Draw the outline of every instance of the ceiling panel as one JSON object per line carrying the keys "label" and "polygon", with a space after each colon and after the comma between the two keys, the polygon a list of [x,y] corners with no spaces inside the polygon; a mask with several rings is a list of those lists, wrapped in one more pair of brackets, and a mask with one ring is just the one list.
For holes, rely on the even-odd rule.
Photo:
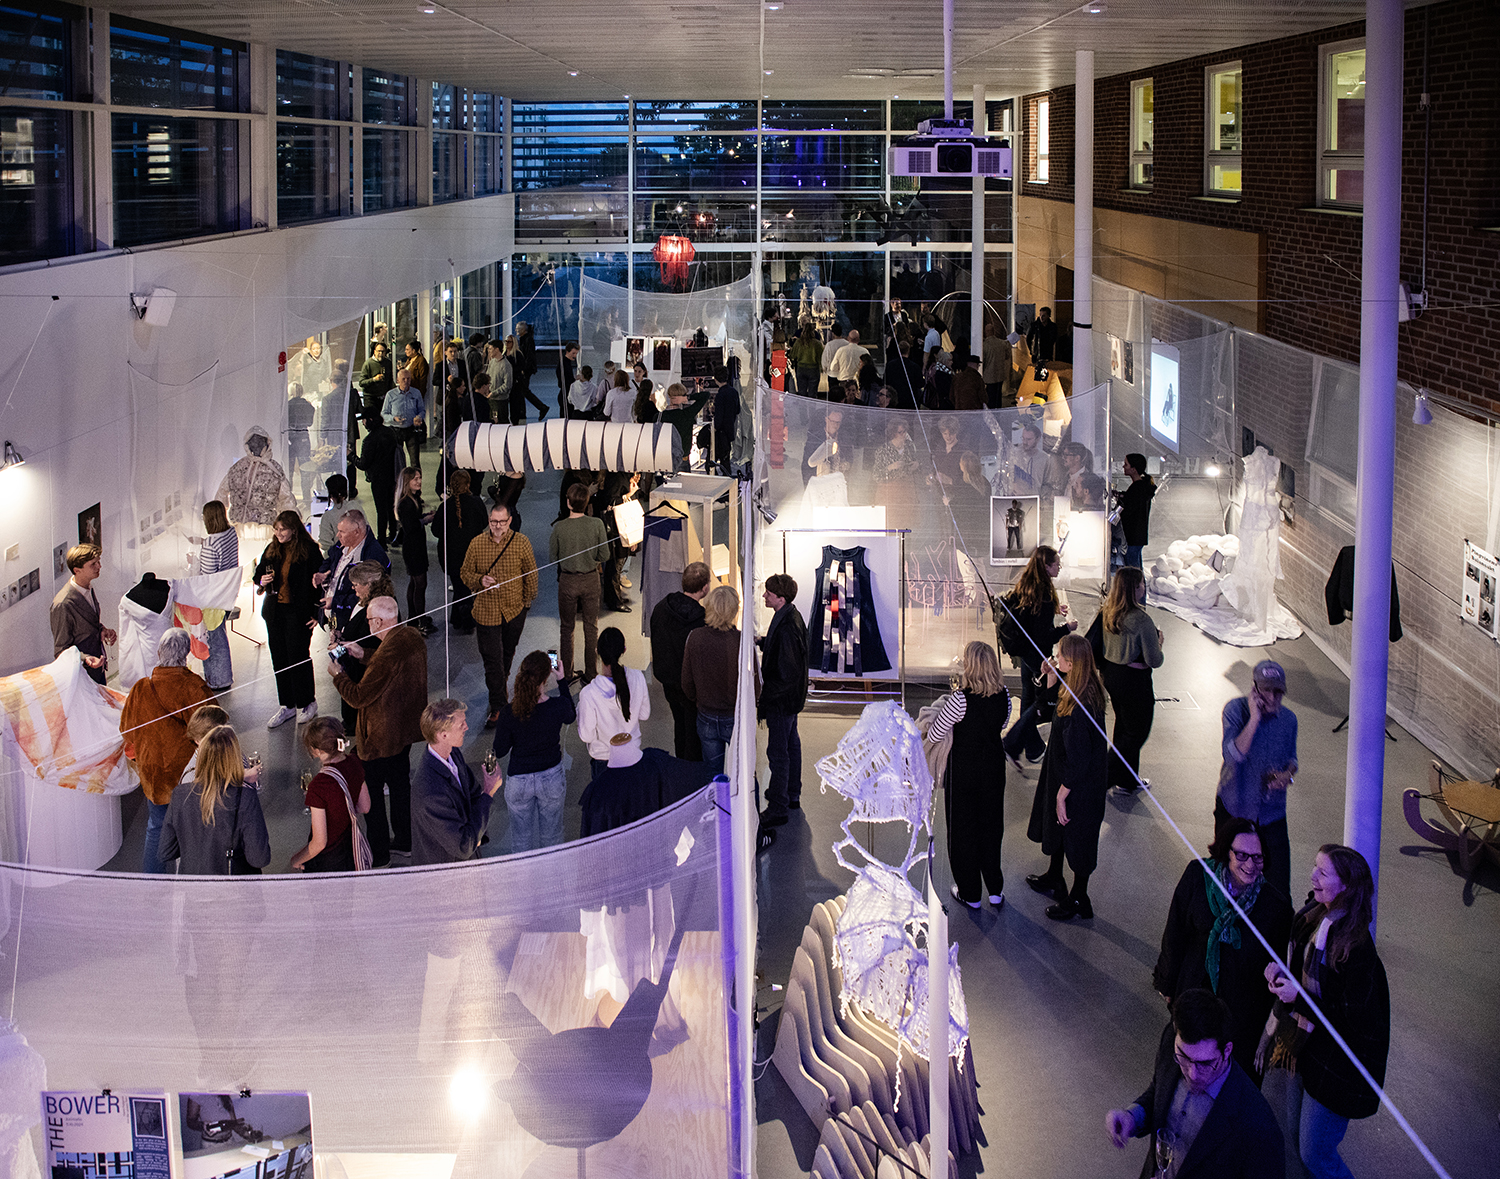
{"label": "ceiling panel", "polygon": [[[204,0],[121,0],[113,9],[145,20],[500,92],[517,99],[702,98],[929,98],[942,96],[942,4],[894,0],[785,0],[779,12],[764,11],[762,0],[461,0],[423,5],[422,0],[244,0],[211,3]],[[1365,0],[1200,0],[1164,14],[1162,0],[1107,0],[1098,16],[1064,0],[957,0],[955,11],[955,91],[962,96],[980,81],[997,98],[1071,83],[1076,48],[1094,49],[1098,78],[1145,69],[1157,64],[1363,19]]]}

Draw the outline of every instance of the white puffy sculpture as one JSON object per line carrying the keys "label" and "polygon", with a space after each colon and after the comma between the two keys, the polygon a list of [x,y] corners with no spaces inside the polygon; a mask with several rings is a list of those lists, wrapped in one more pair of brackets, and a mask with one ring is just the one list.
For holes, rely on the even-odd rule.
{"label": "white puffy sculpture", "polygon": [[934,788],[931,773],[923,753],[921,733],[908,713],[894,700],[867,705],[833,752],[815,764],[823,789],[831,788],[855,804],[842,825],[846,838],[833,847],[839,863],[854,873],[861,868],[844,860],[843,848],[855,846],[867,861],[880,862],[856,839],[849,826],[856,822],[906,822],[912,835],[902,867],[903,874],[915,861],[918,834],[926,824]]}
{"label": "white puffy sculpture", "polygon": [[1226,601],[1238,614],[1260,630],[1266,630],[1275,595],[1274,582],[1280,578],[1279,553],[1280,506],[1277,486],[1280,461],[1258,445],[1253,454],[1244,460],[1244,499],[1239,528],[1240,550],[1233,572],[1222,580],[1221,589]]}

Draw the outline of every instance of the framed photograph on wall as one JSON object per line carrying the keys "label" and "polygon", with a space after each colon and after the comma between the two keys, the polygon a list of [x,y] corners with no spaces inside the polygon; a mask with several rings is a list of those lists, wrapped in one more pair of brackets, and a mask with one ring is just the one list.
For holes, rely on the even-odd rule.
{"label": "framed photograph on wall", "polygon": [[1036,496],[1003,497],[991,497],[990,564],[994,566],[1023,566],[1039,542],[1040,516],[1040,498]]}
{"label": "framed photograph on wall", "polygon": [[102,549],[102,520],[101,503],[95,505],[78,514],[78,543],[96,545]]}

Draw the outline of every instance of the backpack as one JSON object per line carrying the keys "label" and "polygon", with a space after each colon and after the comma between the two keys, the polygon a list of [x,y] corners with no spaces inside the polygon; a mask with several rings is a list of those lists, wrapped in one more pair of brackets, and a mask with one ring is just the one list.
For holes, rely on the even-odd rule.
{"label": "backpack", "polygon": [[1013,612],[1015,608],[1014,593],[1002,599],[992,599],[992,611],[996,625],[997,641],[1005,654],[1018,659],[1030,651],[1030,646],[1024,633],[1016,621]]}

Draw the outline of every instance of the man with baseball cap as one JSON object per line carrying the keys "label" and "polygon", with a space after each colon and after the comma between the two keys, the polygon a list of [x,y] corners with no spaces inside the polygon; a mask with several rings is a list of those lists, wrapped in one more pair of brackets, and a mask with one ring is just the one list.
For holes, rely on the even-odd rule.
{"label": "man with baseball cap", "polygon": [[1285,670],[1273,660],[1263,660],[1255,666],[1250,694],[1230,700],[1223,709],[1223,759],[1215,806],[1215,832],[1232,817],[1253,820],[1259,827],[1264,857],[1264,878],[1288,896],[1290,887],[1290,853],[1286,814],[1286,792],[1297,769],[1297,717],[1282,703],[1286,688]]}

